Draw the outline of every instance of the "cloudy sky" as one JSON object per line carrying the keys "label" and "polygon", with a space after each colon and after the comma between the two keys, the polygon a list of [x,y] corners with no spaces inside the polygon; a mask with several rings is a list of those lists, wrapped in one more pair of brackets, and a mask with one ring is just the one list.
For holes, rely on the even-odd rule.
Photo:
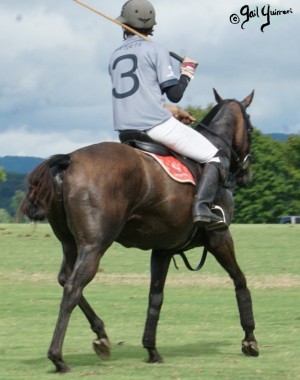
{"label": "cloudy sky", "polygon": [[[111,86],[107,68],[110,54],[122,41],[122,33],[119,27],[71,0],[0,0],[0,156],[10,155],[47,157],[56,153],[65,153],[86,145],[101,141],[117,139],[112,123]],[[205,106],[214,102],[212,88],[216,88],[223,97],[242,99],[255,88],[255,98],[249,110],[254,125],[263,132],[300,133],[300,6],[298,0],[239,1],[235,0],[153,0],[157,15],[157,23],[153,39],[171,51],[190,56],[200,62],[195,79],[191,82],[180,105]],[[85,0],[88,4],[114,17],[119,15],[124,0]],[[275,11],[288,11],[279,15],[269,15]],[[178,71],[178,62],[174,60],[174,68]],[[262,31],[261,27],[269,22]]]}

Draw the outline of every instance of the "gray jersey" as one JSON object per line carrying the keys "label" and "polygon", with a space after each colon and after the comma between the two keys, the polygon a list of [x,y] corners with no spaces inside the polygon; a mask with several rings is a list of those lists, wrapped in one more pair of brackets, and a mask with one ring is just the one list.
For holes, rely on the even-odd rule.
{"label": "gray jersey", "polygon": [[133,36],[126,39],[118,49],[114,51],[111,57],[109,67],[109,71],[112,81],[112,87],[114,118],[114,126],[115,130],[137,129],[144,130],[151,128],[167,120],[172,116],[171,112],[164,107],[165,101],[163,90],[168,87],[178,84],[178,80],[173,71],[168,50],[153,42],[146,41],[137,36]]}

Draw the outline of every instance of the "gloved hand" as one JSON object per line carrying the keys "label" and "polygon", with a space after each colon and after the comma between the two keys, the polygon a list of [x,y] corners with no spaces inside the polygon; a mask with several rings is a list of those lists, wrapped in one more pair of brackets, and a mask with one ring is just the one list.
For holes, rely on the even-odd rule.
{"label": "gloved hand", "polygon": [[191,79],[193,80],[195,71],[198,65],[198,62],[188,57],[185,57],[183,61],[180,65],[180,73],[187,76]]}
{"label": "gloved hand", "polygon": [[165,108],[169,109],[172,113],[174,117],[182,123],[188,125],[189,125],[197,120],[192,116],[192,115],[185,111],[179,108],[169,104],[165,104]]}

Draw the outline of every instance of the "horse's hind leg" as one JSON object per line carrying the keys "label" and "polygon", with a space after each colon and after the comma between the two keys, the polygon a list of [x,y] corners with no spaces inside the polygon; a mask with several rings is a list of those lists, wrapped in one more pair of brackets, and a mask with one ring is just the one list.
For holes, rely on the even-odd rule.
{"label": "horse's hind leg", "polygon": [[165,282],[169,267],[170,261],[172,256],[162,251],[153,250],[151,257],[151,280],[149,296],[149,302],[145,327],[142,343],[144,347],[148,350],[149,358],[148,362],[153,363],[162,362],[162,358],[156,349],[156,334],[159,317],[163,301],[163,293]]}
{"label": "horse's hind leg", "polygon": [[[235,257],[233,240],[228,230],[223,240],[215,240],[219,242],[211,244],[208,248],[210,252],[214,255],[216,259],[227,272],[234,282],[237,302],[240,318],[241,325],[245,333],[245,337],[242,343],[242,351],[245,355],[257,357],[259,354],[258,346],[254,334],[255,325],[253,312],[251,295],[247,285],[246,279],[237,262]],[[210,242],[214,241],[212,238]]]}
{"label": "horse's hind leg", "polygon": [[[108,359],[110,355],[110,343],[104,327],[104,323],[97,315],[87,301],[83,295],[82,295],[78,304],[79,307],[82,311],[88,320],[90,324],[92,331],[97,335],[97,339],[93,341],[93,346],[96,353],[102,360]],[[73,270],[75,262],[74,257],[76,258],[77,254],[77,250],[75,242],[73,244],[69,244],[66,249],[66,243],[63,250],[64,252],[64,256],[60,272],[58,276],[58,281],[63,288]]]}
{"label": "horse's hind leg", "polygon": [[99,246],[99,244],[90,242],[90,243],[80,247],[78,247],[78,256],[72,273],[65,283],[62,301],[58,318],[53,337],[48,353],[48,358],[53,362],[56,367],[57,372],[67,372],[69,369],[67,365],[62,358],[62,347],[70,317],[73,310],[82,300],[82,292],[84,288],[94,277],[97,271],[102,254],[106,251],[107,246],[103,247]]}

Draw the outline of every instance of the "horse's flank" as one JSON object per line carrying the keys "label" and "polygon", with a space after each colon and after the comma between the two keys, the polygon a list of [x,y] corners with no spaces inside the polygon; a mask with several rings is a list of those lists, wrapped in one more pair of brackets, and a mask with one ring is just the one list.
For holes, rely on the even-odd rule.
{"label": "horse's flank", "polygon": [[[112,226],[113,239],[128,247],[138,247],[142,249],[171,249],[183,245],[193,230],[189,207],[192,203],[195,191],[194,185],[188,184],[180,184],[171,179],[160,167],[153,158],[138,150],[133,149],[123,144],[111,142],[106,142],[93,145],[76,151],[68,155],[57,155],[44,162],[29,175],[28,181],[35,190],[27,199],[31,201],[35,197],[35,208],[26,211],[27,202],[23,202],[22,212],[28,215],[31,219],[35,219],[35,213],[42,207],[45,212],[45,216],[52,218],[51,209],[59,197],[65,206],[65,210],[71,231],[75,234],[72,220],[84,220],[84,223],[91,222],[91,211],[94,206],[97,210],[96,223],[101,231]],[[89,210],[85,208],[86,203],[90,205]],[[101,215],[107,215],[104,222]],[[177,211],[174,216],[174,207]]]}

